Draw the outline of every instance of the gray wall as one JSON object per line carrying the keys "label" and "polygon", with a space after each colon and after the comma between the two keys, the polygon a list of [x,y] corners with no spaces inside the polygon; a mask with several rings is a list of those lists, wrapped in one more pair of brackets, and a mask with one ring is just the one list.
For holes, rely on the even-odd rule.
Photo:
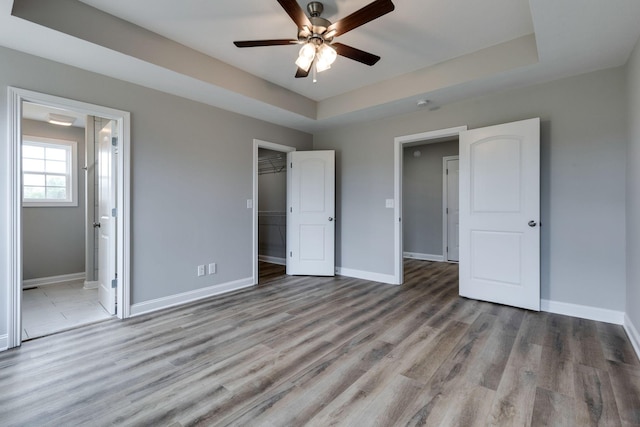
{"label": "gray wall", "polygon": [[[253,138],[309,149],[313,146],[311,135],[128,83],[0,47],[0,130],[0,134],[7,135],[7,89],[10,85],[132,112],[131,141],[132,244],[131,269],[132,303],[138,303],[252,276],[252,211],[246,208],[246,200],[252,198],[253,162]],[[7,177],[3,167],[0,180],[0,224],[7,224]],[[217,261],[218,274],[196,277],[197,265]],[[6,244],[0,250],[0,277],[7,277]],[[6,303],[0,306],[0,335],[6,334]],[[7,144],[3,142],[0,154],[0,164],[6,164]],[[6,295],[7,282],[3,280],[0,284],[0,295]],[[2,227],[0,242],[6,242],[6,227]]]}
{"label": "gray wall", "polygon": [[26,207],[22,209],[23,217],[23,280],[61,275],[85,272],[85,173],[83,169],[85,156],[85,132],[83,128],[58,126],[47,123],[24,119],[22,123],[23,129],[23,135],[27,135],[75,141],[77,142],[78,207]]}
{"label": "gray wall", "polygon": [[625,298],[625,162],[627,139],[626,118],[625,69],[621,67],[587,74],[521,89],[516,89],[445,105],[438,111],[420,110],[414,113],[319,133],[314,136],[314,149],[335,149],[337,153],[337,181],[339,229],[337,236],[337,265],[346,268],[393,275],[394,247],[394,221],[392,209],[385,209],[385,199],[393,198],[393,137],[464,125],[474,128],[536,117],[541,117],[541,294],[543,299],[623,311]]}
{"label": "gray wall", "polygon": [[[443,157],[458,155],[459,147],[458,139],[453,141],[404,147],[403,154],[403,251],[432,255],[443,255],[443,228],[442,224],[443,194]],[[421,154],[418,158],[413,155],[417,149]]]}
{"label": "gray wall", "polygon": [[629,61],[627,79],[629,102],[628,118],[629,122],[629,143],[627,157],[627,189],[626,193],[627,201],[626,221],[627,227],[627,249],[626,258],[627,262],[626,313],[636,331],[640,331],[640,262],[640,224],[638,220],[640,216],[640,42],[639,40]]}
{"label": "gray wall", "polygon": [[[281,258],[285,258],[286,254],[286,180],[287,174],[285,169],[280,172],[274,173],[266,173],[258,176],[258,207],[259,215],[258,220],[259,242],[258,249],[259,255]],[[283,156],[284,160],[283,164],[286,164],[286,153],[281,153],[276,151],[264,149],[260,149],[259,156],[265,158],[277,155]],[[278,167],[281,164],[276,161]]]}

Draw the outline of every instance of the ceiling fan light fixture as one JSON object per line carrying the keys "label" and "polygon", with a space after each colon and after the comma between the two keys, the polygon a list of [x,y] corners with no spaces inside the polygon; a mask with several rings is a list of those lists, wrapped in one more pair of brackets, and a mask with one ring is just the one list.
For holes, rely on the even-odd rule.
{"label": "ceiling fan light fixture", "polygon": [[337,56],[337,52],[330,46],[326,44],[322,44],[318,49],[317,59],[316,66],[318,72],[322,72],[332,67],[331,66],[335,61]]}
{"label": "ceiling fan light fixture", "polygon": [[308,71],[314,59],[316,54],[316,50],[315,46],[310,43],[305,43],[299,51],[299,55],[295,63],[298,67],[306,71]]}

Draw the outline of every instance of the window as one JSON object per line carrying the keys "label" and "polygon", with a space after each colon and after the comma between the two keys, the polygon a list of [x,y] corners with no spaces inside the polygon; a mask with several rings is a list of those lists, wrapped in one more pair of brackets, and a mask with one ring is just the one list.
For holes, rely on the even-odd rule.
{"label": "window", "polygon": [[29,136],[23,136],[22,151],[23,206],[27,207],[48,206],[77,206],[77,142]]}

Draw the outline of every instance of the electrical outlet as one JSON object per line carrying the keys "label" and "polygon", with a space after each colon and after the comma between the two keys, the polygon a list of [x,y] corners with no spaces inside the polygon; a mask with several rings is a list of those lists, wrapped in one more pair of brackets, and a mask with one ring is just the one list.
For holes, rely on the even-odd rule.
{"label": "electrical outlet", "polygon": [[204,276],[205,274],[205,265],[198,265],[197,272],[197,276]]}
{"label": "electrical outlet", "polygon": [[216,263],[209,263],[208,268],[208,274],[215,274],[216,272]]}

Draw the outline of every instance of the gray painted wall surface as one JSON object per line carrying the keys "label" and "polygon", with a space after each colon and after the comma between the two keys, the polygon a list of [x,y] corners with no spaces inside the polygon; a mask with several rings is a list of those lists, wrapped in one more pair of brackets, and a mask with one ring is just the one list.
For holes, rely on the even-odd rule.
{"label": "gray painted wall surface", "polygon": [[314,149],[335,149],[337,157],[338,224],[336,264],[341,267],[393,275],[394,245],[394,218],[392,209],[385,209],[385,199],[393,198],[393,137],[464,125],[474,128],[536,117],[541,117],[541,292],[542,299],[623,311],[625,298],[625,162],[627,140],[625,68],[621,67],[453,103],[435,111],[420,110],[414,113],[319,133],[314,136]]}
{"label": "gray painted wall surface", "polygon": [[[128,83],[0,47],[0,134],[7,135],[7,89],[9,85],[106,106],[131,112],[132,252],[132,303],[138,303],[236,280],[250,278],[252,274],[252,210],[246,208],[246,200],[252,198],[253,162],[253,138],[309,149],[313,146],[311,135]],[[3,167],[0,180],[0,224],[7,224],[7,177]],[[196,277],[197,265],[217,261],[218,274]],[[0,247],[0,277],[7,277],[6,244]],[[0,335],[6,334],[6,304],[0,304]],[[7,145],[3,144],[0,153],[0,164],[6,164]],[[6,295],[7,282],[3,280],[0,284],[0,295]],[[3,226],[0,241],[5,242],[6,230]]]}
{"label": "gray painted wall surface", "polygon": [[636,45],[628,64],[627,82],[628,86],[629,102],[628,116],[629,122],[629,143],[627,157],[627,189],[626,193],[627,201],[626,221],[627,227],[627,249],[626,258],[627,262],[626,313],[637,331],[640,331],[640,263],[640,224],[638,220],[640,216],[640,40]]}
{"label": "gray painted wall surface", "polygon": [[[403,251],[443,256],[443,228],[442,224],[443,194],[443,157],[458,155],[459,144],[457,140],[448,142],[418,145],[404,148],[403,155]],[[418,157],[413,156],[416,149],[422,154]]]}
{"label": "gray painted wall surface", "polygon": [[[286,252],[286,168],[282,171],[277,173],[266,173],[258,176],[258,207],[259,215],[258,219],[259,229],[259,245],[258,249],[259,255],[281,258],[285,258]],[[278,155],[283,156],[286,164],[286,153],[280,153],[275,151],[260,148],[259,157],[268,157]]]}
{"label": "gray painted wall surface", "polygon": [[61,275],[85,272],[85,173],[83,169],[85,156],[85,129],[74,127],[63,127],[26,119],[22,123],[24,135],[52,138],[73,141],[77,142],[78,207],[26,207],[22,209],[23,217],[23,280]]}

